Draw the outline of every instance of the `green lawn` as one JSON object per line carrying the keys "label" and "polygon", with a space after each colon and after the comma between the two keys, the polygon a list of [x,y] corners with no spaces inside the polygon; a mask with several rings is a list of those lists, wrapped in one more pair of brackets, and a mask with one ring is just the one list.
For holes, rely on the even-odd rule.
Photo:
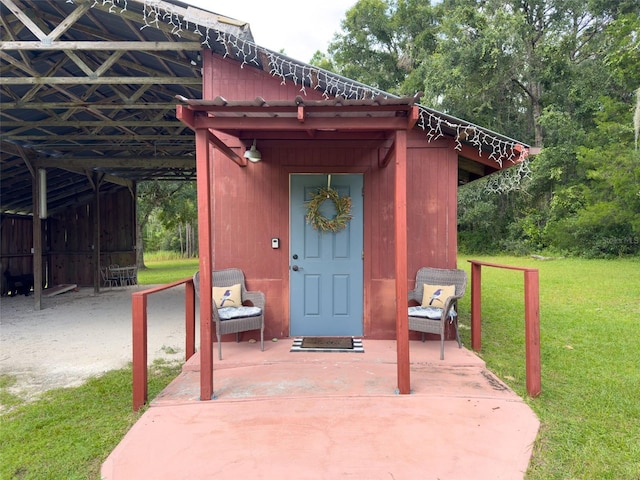
{"label": "green lawn", "polygon": [[166,259],[165,256],[152,254],[145,256],[145,263],[146,269],[142,269],[138,271],[138,283],[142,285],[154,285],[168,283],[190,277],[199,269],[199,259]]}
{"label": "green lawn", "polygon": [[[459,266],[470,272],[469,258],[496,263],[538,268],[540,273],[542,383],[542,394],[533,400],[526,395],[524,348],[524,317],[522,272],[483,267],[483,357],[489,367],[525,399],[538,415],[542,425],[527,476],[527,480],[568,479],[640,479],[640,326],[640,259],[612,260],[562,259],[543,261],[527,258],[474,256],[459,258]],[[15,409],[0,416],[0,479],[98,479],[100,465],[139,416],[131,412],[131,368],[126,368],[91,380],[82,387],[52,391],[36,402]],[[198,260],[168,261],[147,259],[148,270],[140,272],[139,281],[144,284],[166,283],[189,277],[198,269]],[[178,373],[178,365],[159,365],[150,376],[150,399]],[[461,333],[466,346],[470,345],[469,317],[470,288],[461,303]],[[11,378],[1,378],[0,395],[11,385]]]}
{"label": "green lawn", "polygon": [[[0,479],[65,480],[100,479],[100,468],[102,463],[144,411],[133,413],[131,406],[131,391],[132,369],[128,367],[91,379],[81,387],[57,389],[47,392],[39,400],[19,407],[0,416]],[[179,364],[158,362],[149,370],[149,397],[153,397],[178,375],[180,368]]]}
{"label": "green lawn", "polygon": [[[482,355],[490,369],[526,399],[542,421],[527,479],[640,479],[640,259],[609,260],[560,259],[543,261],[527,258],[474,256],[459,258],[458,266],[470,272],[469,259],[534,268],[538,268],[540,279],[542,394],[536,399],[527,398],[525,378],[523,276],[522,272],[482,267]],[[470,290],[461,304],[464,339],[465,345],[470,345],[469,315]]]}

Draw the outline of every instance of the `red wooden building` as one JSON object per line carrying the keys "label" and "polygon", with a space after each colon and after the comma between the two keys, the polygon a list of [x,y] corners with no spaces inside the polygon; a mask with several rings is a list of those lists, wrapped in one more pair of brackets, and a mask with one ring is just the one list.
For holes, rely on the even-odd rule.
{"label": "red wooden building", "polygon": [[[201,378],[209,379],[211,325],[205,321],[211,314],[211,270],[237,266],[245,272],[250,290],[261,290],[267,295],[266,338],[307,335],[397,338],[398,344],[399,392],[408,394],[408,338],[406,302],[408,288],[419,267],[457,268],[456,204],[458,183],[523,160],[527,152],[524,146],[483,129],[417,105],[414,98],[399,98],[284,58],[243,41],[230,57],[203,50],[203,99],[185,99],[177,108],[177,117],[195,131],[199,214],[201,285]],[[315,230],[308,220],[308,202],[327,185],[351,200],[351,219],[340,232]],[[321,214],[330,219],[338,206],[328,201],[322,203]],[[253,149],[260,151],[260,161],[247,161]],[[259,68],[252,67],[250,57],[262,59]]]}

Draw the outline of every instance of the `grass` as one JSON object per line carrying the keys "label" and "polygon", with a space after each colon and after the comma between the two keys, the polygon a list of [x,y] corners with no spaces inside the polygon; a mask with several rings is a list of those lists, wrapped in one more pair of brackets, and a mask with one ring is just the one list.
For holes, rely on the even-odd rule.
{"label": "grass", "polygon": [[138,283],[142,285],[155,285],[169,283],[191,277],[199,268],[199,258],[193,258],[188,259],[180,258],[173,258],[166,254],[161,253],[157,254],[145,254],[145,263],[146,269],[142,269],[138,271]]}
{"label": "grass", "polygon": [[[461,257],[459,266],[470,272],[469,258],[495,263],[537,268],[540,273],[542,394],[536,399],[527,398],[524,353],[524,314],[522,272],[484,267],[482,273],[483,309],[483,349],[480,353],[489,367],[527,401],[542,422],[526,480],[569,479],[605,479],[636,480],[640,478],[640,368],[638,359],[640,304],[640,259],[612,260],[561,259],[545,261],[513,257]],[[0,417],[0,478],[36,479],[98,479],[100,465],[139,416],[131,412],[131,368],[125,368],[91,380],[81,387],[51,391],[34,403],[21,406]],[[191,276],[198,268],[198,259],[161,261],[147,258],[148,270],[140,272],[139,281],[146,284],[166,283]],[[149,398],[153,398],[177,374],[178,365],[158,364],[150,372]],[[470,289],[461,303],[461,334],[466,345],[470,345],[469,319]],[[7,375],[0,377],[0,397],[16,380]]]}
{"label": "grass", "polygon": [[[99,479],[101,464],[143,412],[132,413],[132,371],[130,366],[89,380],[81,387],[57,389],[47,392],[34,402],[26,403],[9,391],[16,382],[16,377],[12,375],[0,375],[0,404],[11,409],[0,416],[0,479]],[[166,259],[164,255],[146,257],[147,269],[139,272],[139,284],[164,284],[192,276],[199,266],[198,259]],[[156,361],[149,371],[149,399],[153,397],[179,374],[180,364]],[[166,347],[165,352],[170,353],[171,347]]]}
{"label": "grass", "polygon": [[[640,389],[640,363],[638,357],[640,342],[640,259],[610,260],[559,259],[548,261],[509,257],[469,257],[495,263],[537,268],[540,276],[542,393],[534,400],[526,396],[524,349],[524,312],[522,272],[482,267],[482,356],[490,369],[509,384],[511,388],[526,399],[541,421],[541,428],[526,479],[640,479],[640,473]],[[470,346],[469,320],[470,297],[468,293],[462,303],[463,340]],[[460,257],[459,266],[469,271],[468,257]]]}
{"label": "grass", "polygon": [[[81,387],[57,389],[47,392],[37,401],[23,405],[0,417],[2,425],[0,432],[0,479],[35,479],[39,480],[54,479],[99,479],[101,464],[143,412],[133,413],[131,407],[131,385],[132,371],[130,366],[89,380]],[[156,362],[149,370],[149,394],[151,399],[178,374],[180,367],[177,363]]]}

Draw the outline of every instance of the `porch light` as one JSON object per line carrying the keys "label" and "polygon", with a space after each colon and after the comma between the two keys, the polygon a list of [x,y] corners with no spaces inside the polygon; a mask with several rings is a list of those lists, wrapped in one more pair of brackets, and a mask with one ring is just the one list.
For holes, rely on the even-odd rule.
{"label": "porch light", "polygon": [[244,156],[244,158],[246,158],[250,161],[254,163],[261,161],[261,155],[260,151],[257,150],[256,145],[256,140],[254,139],[252,145],[250,149],[245,151]]}

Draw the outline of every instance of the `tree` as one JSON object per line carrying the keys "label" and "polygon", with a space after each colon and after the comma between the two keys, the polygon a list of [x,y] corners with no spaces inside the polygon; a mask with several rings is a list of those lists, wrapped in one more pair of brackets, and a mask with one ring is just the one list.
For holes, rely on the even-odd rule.
{"label": "tree", "polygon": [[[459,217],[460,245],[522,252],[528,249],[571,248],[572,253],[589,255],[640,252],[638,237],[638,160],[635,148],[640,132],[640,108],[632,119],[640,68],[640,0],[444,0],[433,5],[420,0],[360,0],[349,10],[342,25],[343,31],[329,46],[329,55],[318,55],[318,60],[344,75],[394,93],[403,94],[425,91],[421,103],[545,149],[532,163],[530,179],[523,183],[521,191],[496,194],[482,190],[494,180],[473,182],[459,189]],[[592,248],[596,245],[626,245],[621,249]]]}
{"label": "tree", "polygon": [[[186,191],[191,191],[190,195],[194,195],[195,188],[192,182],[151,181],[149,182],[139,182],[137,190],[137,214],[136,243],[137,247],[136,254],[136,263],[139,269],[146,268],[144,261],[144,248],[143,233],[152,215],[157,212],[160,217],[164,211],[164,220],[170,224],[173,220],[170,211],[180,212],[183,218],[188,217],[185,212],[189,211],[189,206],[181,192]],[[197,213],[189,218],[192,223],[197,217]]]}
{"label": "tree", "polygon": [[435,33],[431,6],[426,2],[418,0],[360,0],[346,13],[346,17],[341,24],[342,33],[336,34],[328,49],[331,56],[331,63],[334,71],[344,76],[393,93],[402,93],[401,87],[415,67],[416,55],[418,51],[422,51],[435,46]]}

